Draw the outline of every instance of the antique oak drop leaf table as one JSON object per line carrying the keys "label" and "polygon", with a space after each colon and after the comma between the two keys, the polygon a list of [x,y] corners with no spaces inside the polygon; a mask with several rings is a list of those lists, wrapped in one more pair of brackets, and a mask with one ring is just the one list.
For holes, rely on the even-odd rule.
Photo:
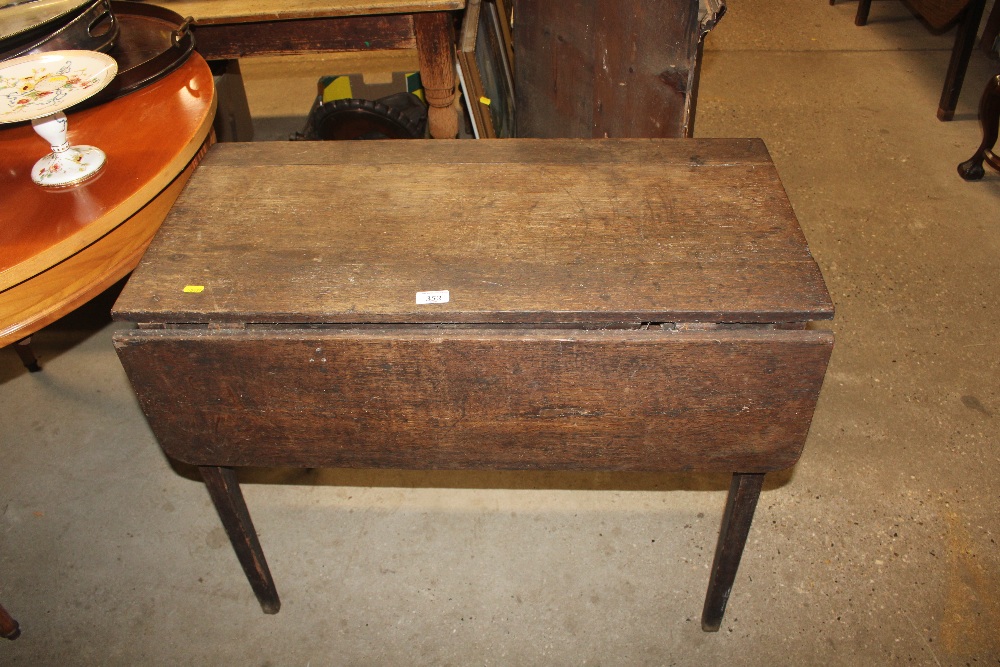
{"label": "antique oak drop leaf table", "polygon": [[733,475],[702,617],[705,630],[719,629],[766,472],[791,467],[802,451],[833,343],[830,331],[807,329],[807,322],[833,317],[830,298],[763,143],[757,140],[521,140],[493,142],[429,141],[362,143],[218,144],[210,150],[114,307],[116,317],[139,325],[116,335],[115,345],[153,431],[168,456],[198,466],[263,611],[277,612],[279,599],[233,469],[242,466],[360,467],[418,469],[528,469],[594,471],[724,471]]}

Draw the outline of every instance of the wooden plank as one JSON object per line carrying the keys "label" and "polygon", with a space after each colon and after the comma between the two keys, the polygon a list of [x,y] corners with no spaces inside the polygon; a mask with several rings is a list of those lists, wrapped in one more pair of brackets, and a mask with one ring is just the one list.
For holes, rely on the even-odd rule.
{"label": "wooden plank", "polygon": [[515,0],[514,48],[517,63],[516,80],[518,136],[546,138],[565,137],[686,137],[700,38],[698,26],[698,0],[584,0],[571,3],[549,2],[542,0]]}
{"label": "wooden plank", "polygon": [[[498,164],[561,165],[585,171],[591,164],[654,163],[658,166],[724,167],[740,164],[764,166],[773,171],[773,164],[764,142],[754,138],[724,139],[650,140],[638,139],[596,141],[575,139],[547,140],[520,138],[514,141],[492,142],[475,142],[464,140],[425,142],[338,142],[334,145],[309,143],[265,142],[234,144],[216,147],[206,159],[204,167],[258,165],[262,166],[337,165],[413,164],[416,160],[421,164]],[[258,61],[251,61],[247,66],[256,66]]]}
{"label": "wooden plank", "polygon": [[412,15],[386,15],[382,16],[351,16],[336,18],[309,18],[267,22],[243,23],[209,23],[196,25],[194,29],[198,51],[208,60],[232,59],[250,56],[262,56],[331,51],[360,51],[416,48]]}
{"label": "wooden plank", "polygon": [[387,72],[410,72],[420,70],[416,49],[404,50],[353,52],[335,52],[294,56],[263,57],[251,59],[239,63],[247,86],[273,86],[289,80],[290,73],[295,83],[302,82],[312,83],[311,91],[315,92],[316,81],[322,76],[332,74],[361,74],[366,77]]}
{"label": "wooden plank", "polygon": [[461,10],[465,5],[465,0],[166,0],[153,0],[151,4],[156,4],[171,10],[184,17],[191,16],[200,24],[215,23],[274,21],[289,19],[392,14],[434,11]]}
{"label": "wooden plank", "polygon": [[[457,142],[393,142],[407,147],[373,147],[364,165],[357,145],[270,146],[270,160],[258,149],[215,147],[192,180],[115,308],[120,317],[134,321],[361,322],[598,322],[685,321],[778,322],[828,318],[833,314],[828,294],[775,171],[758,142],[599,142],[600,149],[567,142],[462,142],[469,150],[458,150]],[[451,290],[451,301],[431,307],[415,304],[416,291]],[[200,295],[182,292],[188,284],[205,286]],[[489,143],[497,152],[474,148]]]}
{"label": "wooden plank", "polygon": [[793,465],[801,452],[832,346],[832,334],[816,331],[754,331],[675,332],[649,329],[626,331],[437,331],[223,330],[219,331],[137,330],[117,333],[115,345],[155,435],[168,456],[194,465],[375,467],[415,469],[530,469],[765,472]]}

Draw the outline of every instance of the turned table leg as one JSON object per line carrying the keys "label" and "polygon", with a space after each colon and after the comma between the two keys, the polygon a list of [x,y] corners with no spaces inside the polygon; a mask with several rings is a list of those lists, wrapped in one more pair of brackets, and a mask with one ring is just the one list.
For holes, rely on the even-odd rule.
{"label": "turned table leg", "polygon": [[431,138],[452,139],[458,135],[458,113],[453,104],[456,96],[455,69],[454,31],[450,13],[444,12],[421,12],[413,15],[415,33],[422,83],[426,100],[429,106],[428,113],[428,125]]}
{"label": "turned table leg", "polygon": [[707,632],[719,631],[747,539],[764,478],[763,473],[735,473],[732,479],[709,581],[702,618],[702,628]]}
{"label": "turned table leg", "polygon": [[10,615],[2,605],[0,605],[0,637],[12,640],[17,639],[20,635],[20,630],[18,622]]}
{"label": "turned table leg", "polygon": [[961,177],[966,180],[978,180],[984,176],[983,164],[984,160],[996,169],[1000,169],[1000,157],[993,152],[1000,130],[1000,73],[989,81],[980,101],[979,110],[979,119],[982,127],[983,139],[976,153],[970,159],[958,165],[958,171]]}
{"label": "turned table leg", "polygon": [[246,576],[265,613],[274,614],[280,610],[280,601],[253,524],[248,511],[234,469],[225,467],[202,466],[199,469],[218,513]]}

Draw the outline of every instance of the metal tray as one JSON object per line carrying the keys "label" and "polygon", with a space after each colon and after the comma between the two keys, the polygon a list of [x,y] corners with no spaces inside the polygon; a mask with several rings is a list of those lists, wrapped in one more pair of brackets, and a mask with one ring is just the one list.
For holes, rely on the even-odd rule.
{"label": "metal tray", "polygon": [[115,47],[108,53],[118,61],[119,74],[109,87],[98,96],[94,101],[106,101],[132,92],[152,83],[173,71],[186,61],[194,49],[194,36],[191,29],[191,18],[185,19],[176,13],[158,6],[122,0],[112,0],[111,4],[115,15],[120,25],[119,37]]}

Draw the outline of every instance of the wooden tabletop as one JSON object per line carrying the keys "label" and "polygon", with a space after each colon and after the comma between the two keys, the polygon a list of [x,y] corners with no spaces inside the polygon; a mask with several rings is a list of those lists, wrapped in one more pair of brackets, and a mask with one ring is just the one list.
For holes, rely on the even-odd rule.
{"label": "wooden tabletop", "polygon": [[[195,174],[115,307],[119,317],[139,322],[364,323],[713,322],[785,322],[832,318],[830,299],[764,144],[758,140],[514,140],[496,141],[299,142],[215,145]],[[416,304],[417,291],[450,291],[448,303]]]}
{"label": "wooden tabletop", "polygon": [[197,23],[235,23],[307,18],[324,18],[344,16],[376,15],[458,10],[464,8],[466,0],[152,0],[152,3],[169,9],[184,17],[192,16]]}

